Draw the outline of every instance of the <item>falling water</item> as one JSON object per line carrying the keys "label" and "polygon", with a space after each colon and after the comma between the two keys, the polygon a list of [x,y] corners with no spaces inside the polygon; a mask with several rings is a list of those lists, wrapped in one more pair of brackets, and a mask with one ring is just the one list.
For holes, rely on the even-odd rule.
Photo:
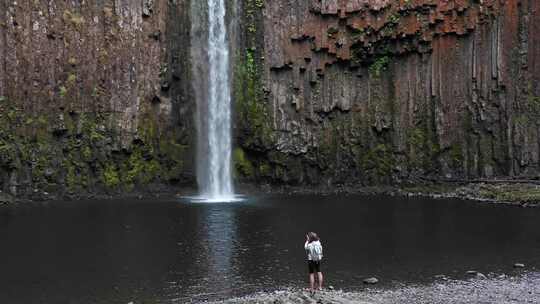
{"label": "falling water", "polygon": [[202,102],[207,101],[199,110],[199,127],[199,155],[198,159],[199,165],[199,184],[201,191],[201,199],[208,201],[230,201],[234,199],[233,187],[231,179],[231,98],[229,78],[229,45],[226,31],[225,18],[225,0],[207,0],[208,8],[207,32],[208,30],[207,45],[201,49],[207,53],[202,56],[207,59],[207,70],[205,74],[206,79],[201,80],[205,83],[207,91],[203,98]]}

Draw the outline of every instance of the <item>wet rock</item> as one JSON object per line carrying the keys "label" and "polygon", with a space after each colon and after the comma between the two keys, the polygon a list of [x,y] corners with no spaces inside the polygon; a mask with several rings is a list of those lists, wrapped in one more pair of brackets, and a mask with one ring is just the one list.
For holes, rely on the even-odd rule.
{"label": "wet rock", "polygon": [[161,85],[161,90],[165,92],[168,91],[169,91],[170,87],[170,86],[169,82],[165,81],[166,82],[162,82]]}
{"label": "wet rock", "polygon": [[154,2],[154,0],[143,0],[143,11],[142,13],[143,17],[147,17],[146,18],[151,16],[153,12]]}
{"label": "wet rock", "polygon": [[440,280],[444,280],[444,281],[448,280],[448,277],[442,274],[438,274],[440,275],[435,275],[435,278]]}
{"label": "wet rock", "polygon": [[487,278],[484,274],[480,273],[478,273],[474,276],[478,279],[487,279]]}
{"label": "wet rock", "polygon": [[149,35],[149,37],[155,39],[153,40],[159,41],[161,38],[161,31],[157,30],[159,31],[155,31]]}
{"label": "wet rock", "polygon": [[6,205],[14,203],[15,200],[14,197],[6,193],[0,192],[0,205]]}
{"label": "wet rock", "polygon": [[483,274],[477,271],[473,270],[470,270],[466,272],[466,274],[472,277],[479,279],[486,279],[487,277]]}
{"label": "wet rock", "polygon": [[371,278],[364,279],[363,282],[365,284],[374,285],[372,284],[376,284],[380,281],[378,279],[374,277],[369,277]]}
{"label": "wet rock", "polygon": [[53,134],[57,136],[60,136],[65,134],[68,130],[67,126],[65,122],[64,114],[62,113],[61,113],[57,115],[57,116],[52,127]]}
{"label": "wet rock", "polygon": [[46,168],[48,169],[45,169],[44,174],[46,177],[52,177],[55,173],[54,169],[50,168]]}

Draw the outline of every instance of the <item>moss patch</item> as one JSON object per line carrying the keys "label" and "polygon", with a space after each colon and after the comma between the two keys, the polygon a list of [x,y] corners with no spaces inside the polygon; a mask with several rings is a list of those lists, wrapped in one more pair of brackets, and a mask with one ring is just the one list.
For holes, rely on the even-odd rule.
{"label": "moss patch", "polygon": [[247,158],[242,148],[236,148],[233,152],[233,159],[235,172],[235,176],[237,177],[241,177],[250,179],[254,177],[254,167],[251,161],[247,159]]}
{"label": "moss patch", "polygon": [[252,149],[262,149],[271,145],[273,141],[273,131],[270,126],[270,119],[264,99],[263,100],[262,86],[260,82],[260,68],[257,64],[255,59],[253,50],[247,50],[245,55],[236,66],[235,92],[236,110],[238,118],[238,122],[241,128],[242,144]]}
{"label": "moss patch", "polygon": [[378,144],[374,148],[367,150],[361,158],[360,163],[364,174],[374,182],[379,183],[390,183],[392,179],[392,172],[396,161],[391,148],[384,144]]}

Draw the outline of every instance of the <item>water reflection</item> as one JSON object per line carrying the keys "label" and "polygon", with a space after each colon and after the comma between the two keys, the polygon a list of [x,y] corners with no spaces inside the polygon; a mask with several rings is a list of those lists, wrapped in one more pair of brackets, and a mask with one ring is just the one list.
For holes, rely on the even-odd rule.
{"label": "water reflection", "polygon": [[[179,235],[177,241],[179,248],[178,256],[181,260],[188,257],[189,261],[179,261],[181,265],[176,265],[172,274],[166,282],[168,297],[173,302],[185,302],[189,299],[200,301],[218,297],[225,297],[234,295],[234,283],[237,276],[237,269],[234,263],[234,248],[237,248],[237,209],[234,205],[224,204],[189,204],[188,209],[195,212],[196,221],[187,233],[193,234],[190,238],[183,234]],[[189,296],[186,295],[186,285],[189,285]]]}
{"label": "water reflection", "polygon": [[186,303],[225,298],[284,287],[303,287],[306,283],[305,254],[302,247],[305,233],[313,229],[321,235],[325,249],[324,269],[328,283],[340,288],[363,288],[362,277],[379,276],[382,286],[395,280],[401,283],[429,283],[436,274],[458,275],[472,269],[484,272],[511,272],[513,263],[522,262],[530,269],[540,265],[540,209],[529,209],[504,206],[488,206],[467,202],[447,200],[436,201],[432,200],[368,197],[269,196],[239,204],[180,204],[176,201],[102,201],[59,203],[19,209],[15,213],[0,212],[0,303],[142,303],[162,302]]}

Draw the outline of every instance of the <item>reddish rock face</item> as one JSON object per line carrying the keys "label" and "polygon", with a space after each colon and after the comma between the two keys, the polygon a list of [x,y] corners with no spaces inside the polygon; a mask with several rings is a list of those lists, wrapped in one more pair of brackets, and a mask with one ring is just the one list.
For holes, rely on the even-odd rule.
{"label": "reddish rock face", "polygon": [[405,180],[420,176],[463,178],[524,175],[537,176],[539,172],[539,133],[538,122],[540,117],[539,66],[540,44],[538,40],[539,6],[535,1],[468,1],[464,0],[448,1],[405,0],[398,1],[338,0],[285,1],[266,1],[261,16],[264,25],[257,29],[264,33],[262,74],[275,142],[271,149],[295,158],[301,165],[292,170],[282,170],[272,175],[278,179],[300,182],[346,182],[354,180],[373,182]]}

